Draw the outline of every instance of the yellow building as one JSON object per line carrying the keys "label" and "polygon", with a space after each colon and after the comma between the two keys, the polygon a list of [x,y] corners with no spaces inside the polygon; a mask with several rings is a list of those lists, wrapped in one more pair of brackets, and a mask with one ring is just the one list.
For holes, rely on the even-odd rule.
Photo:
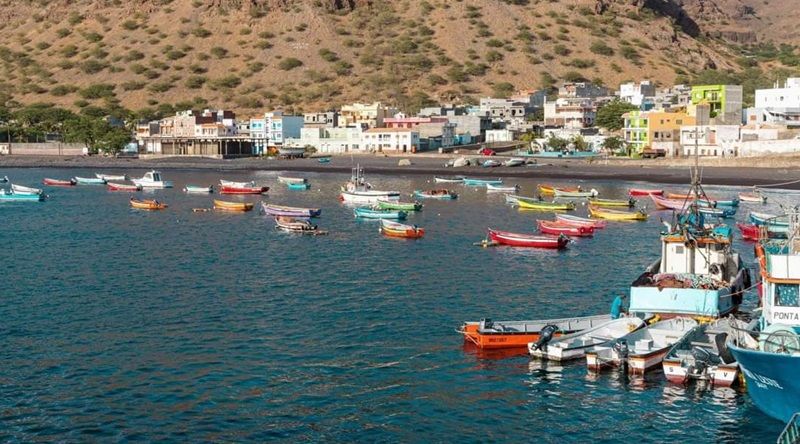
{"label": "yellow building", "polygon": [[691,116],[685,112],[647,111],[632,111],[624,115],[625,126],[624,131],[624,139],[633,149],[633,153],[641,154],[645,150],[661,151],[668,156],[680,155],[680,126],[695,124],[695,117]]}

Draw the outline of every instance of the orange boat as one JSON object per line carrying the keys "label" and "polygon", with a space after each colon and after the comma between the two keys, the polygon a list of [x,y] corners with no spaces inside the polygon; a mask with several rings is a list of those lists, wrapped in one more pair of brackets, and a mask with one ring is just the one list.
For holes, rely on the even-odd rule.
{"label": "orange boat", "polygon": [[575,187],[557,187],[547,184],[539,184],[538,189],[539,193],[543,195],[554,195],[556,188],[563,192],[578,192],[582,191],[581,186]]}
{"label": "orange boat", "polygon": [[214,209],[225,211],[240,212],[244,212],[253,210],[254,204],[252,203],[236,202],[232,202],[217,200],[216,199],[213,201],[214,205]]}
{"label": "orange boat", "polygon": [[381,225],[380,232],[386,236],[391,237],[405,238],[416,239],[421,238],[425,235],[425,230],[414,225],[403,224],[384,219],[381,219]]}
{"label": "orange boat", "polygon": [[136,209],[153,210],[159,210],[166,209],[169,205],[153,200],[142,200],[131,198],[130,203],[131,207]]}
{"label": "orange boat", "polygon": [[479,348],[486,349],[520,348],[527,347],[529,343],[538,341],[544,332],[554,337],[579,331],[603,324],[611,320],[610,314],[593,316],[543,320],[521,321],[500,321],[494,322],[488,319],[477,322],[465,322],[458,331],[464,336],[465,341],[473,343]]}

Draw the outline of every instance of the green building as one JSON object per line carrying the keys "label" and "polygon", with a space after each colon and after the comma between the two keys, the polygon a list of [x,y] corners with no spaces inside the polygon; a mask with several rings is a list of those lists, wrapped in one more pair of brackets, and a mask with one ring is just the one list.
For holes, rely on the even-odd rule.
{"label": "green building", "polygon": [[627,113],[623,114],[624,122],[624,141],[633,148],[633,152],[640,153],[649,143],[648,130],[649,125],[648,118],[648,113],[639,110],[635,110]]}
{"label": "green building", "polygon": [[736,125],[742,123],[743,89],[741,85],[699,85],[692,86],[691,95],[691,102],[693,106],[704,102],[710,106],[710,116],[712,120],[711,124],[723,124]]}

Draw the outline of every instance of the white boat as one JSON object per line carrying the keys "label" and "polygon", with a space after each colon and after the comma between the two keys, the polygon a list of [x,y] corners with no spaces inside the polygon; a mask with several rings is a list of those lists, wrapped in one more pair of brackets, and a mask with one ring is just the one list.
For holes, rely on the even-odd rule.
{"label": "white boat", "polygon": [[587,366],[592,370],[599,370],[608,366],[621,366],[627,362],[629,373],[642,375],[649,370],[658,367],[671,347],[680,340],[699,323],[692,318],[676,317],[658,322],[652,325],[632,332],[606,345],[596,347],[586,355]]}
{"label": "white boat", "polygon": [[237,182],[225,180],[220,179],[220,185],[224,187],[241,188],[252,188],[256,187],[255,181],[245,182]]}
{"label": "white boat", "polygon": [[644,321],[637,317],[627,317],[609,321],[601,325],[575,333],[563,336],[551,341],[542,343],[542,341],[528,343],[529,353],[535,357],[548,360],[563,361],[582,358],[587,352],[592,350],[596,347],[604,345],[644,326]]}
{"label": "white boat", "polygon": [[12,184],[11,189],[14,194],[25,195],[41,195],[42,193],[41,189]]}
{"label": "white boat", "polygon": [[525,164],[525,160],[523,159],[515,158],[511,158],[502,163],[504,164],[503,165],[507,167],[515,167],[520,166]]}
{"label": "white boat", "polygon": [[108,182],[109,181],[124,181],[128,180],[128,176],[126,175],[114,175],[95,173],[95,177],[99,179],[102,179]]}
{"label": "white boat", "polygon": [[278,176],[278,180],[280,183],[291,184],[304,184],[308,181],[305,178],[297,177]]}
{"label": "white boat", "polygon": [[142,178],[136,179],[130,179],[136,185],[138,185],[144,188],[173,188],[173,182],[164,180],[160,172],[154,170],[146,173]]}
{"label": "white boat", "polygon": [[465,176],[443,177],[435,176],[434,178],[434,182],[437,183],[463,183]]}
{"label": "white boat", "polygon": [[206,194],[213,193],[213,186],[202,186],[190,185],[186,185],[183,190],[184,192],[194,194]]}
{"label": "white boat", "polygon": [[486,185],[487,192],[498,192],[511,193],[515,193],[519,191],[519,185],[509,186],[496,185],[490,184]]}
{"label": "white boat", "polygon": [[598,195],[598,191],[594,189],[587,191],[583,191],[563,190],[558,188],[554,188],[554,196],[557,197],[580,198],[584,198],[595,197]]}
{"label": "white boat", "polygon": [[400,192],[396,191],[388,191],[372,190],[370,184],[366,182],[363,175],[363,170],[357,165],[352,171],[351,179],[341,188],[340,200],[346,203],[361,204],[371,204],[375,205],[380,201],[400,201]]}
{"label": "white boat", "polygon": [[286,157],[304,157],[305,153],[305,147],[282,147],[278,149],[280,155]]}

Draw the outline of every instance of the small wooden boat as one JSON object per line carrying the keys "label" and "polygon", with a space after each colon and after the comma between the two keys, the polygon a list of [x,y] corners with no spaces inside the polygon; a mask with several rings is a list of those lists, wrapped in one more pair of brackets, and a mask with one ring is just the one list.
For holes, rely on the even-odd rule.
{"label": "small wooden boat", "polygon": [[49,186],[58,186],[62,187],[71,186],[75,186],[77,182],[73,179],[67,180],[62,180],[47,178],[43,178],[43,184]]}
{"label": "small wooden boat", "polygon": [[538,220],[538,227],[540,232],[544,234],[562,235],[578,237],[589,237],[594,235],[594,228],[590,227],[570,225],[552,221]]}
{"label": "small wooden boat", "polygon": [[303,184],[307,183],[307,179],[299,177],[279,176],[277,178],[280,183],[291,184]]}
{"label": "small wooden boat", "polygon": [[387,219],[404,220],[407,216],[407,212],[400,210],[384,210],[365,207],[359,207],[354,210],[354,217],[368,219]]}
{"label": "small wooden boat", "polygon": [[439,183],[463,183],[465,179],[465,176],[443,177],[435,176],[434,178],[434,182]]}
{"label": "small wooden boat", "polygon": [[131,198],[130,203],[131,207],[136,209],[151,210],[162,210],[167,208],[168,206],[167,204],[160,202],[156,200],[142,200]]}
{"label": "small wooden boat", "polygon": [[0,201],[25,202],[35,202],[44,201],[46,196],[43,194],[22,194],[7,190],[0,190]]}
{"label": "small wooden boat", "polygon": [[493,321],[489,319],[485,319],[478,322],[464,322],[457,331],[463,335],[465,341],[473,343],[480,349],[493,349],[526,348],[529,343],[538,341],[543,334],[556,337],[580,331],[606,323],[611,320],[608,314],[583,317],[521,321]]}
{"label": "small wooden boat", "polygon": [[41,189],[23,186],[15,184],[11,184],[11,190],[14,194],[21,195],[40,195],[44,193]]}
{"label": "small wooden boat", "polygon": [[672,346],[683,338],[693,328],[699,324],[696,320],[689,318],[676,317],[658,322],[631,332],[609,344],[596,347],[586,353],[586,362],[590,370],[598,371],[607,366],[619,366],[628,363],[628,373],[642,375],[649,370],[660,366],[664,357]]}
{"label": "small wooden boat", "polygon": [[308,219],[289,217],[290,216],[277,216],[275,219],[276,229],[293,233],[309,235],[325,235],[329,232],[322,230],[320,230],[316,224],[312,224]]}
{"label": "small wooden boat", "polygon": [[516,185],[512,186],[506,186],[487,184],[486,186],[487,192],[496,192],[515,193],[519,191],[519,186]]}
{"label": "small wooden boat", "polygon": [[502,163],[504,164],[503,165],[507,167],[514,167],[521,166],[525,164],[525,160],[523,159],[515,158],[511,158]]}
{"label": "small wooden boat", "polygon": [[239,187],[225,186],[221,186],[220,194],[262,194],[266,193],[270,188],[266,186],[246,187]]}
{"label": "small wooden boat", "polygon": [[105,180],[106,182],[111,181],[124,181],[128,180],[128,176],[126,175],[113,175],[96,173],[95,176],[96,178]]}
{"label": "small wooden boat", "polygon": [[628,190],[630,196],[661,196],[665,193],[663,190],[655,189],[648,189],[632,188]]}
{"label": "small wooden boat", "polygon": [[551,202],[522,199],[518,199],[517,204],[520,209],[540,210],[549,211],[568,211],[575,210],[576,207],[574,202]]}
{"label": "small wooden boat", "polygon": [[547,184],[539,184],[537,188],[539,193],[543,195],[555,195],[556,187],[562,192],[581,192],[582,190],[581,186],[575,187],[557,187]]}
{"label": "small wooden boat", "polygon": [[488,234],[490,240],[499,244],[518,247],[557,249],[564,249],[570,240],[565,236],[560,236],[556,237],[524,234],[495,230],[489,227]]}
{"label": "small wooden boat", "polygon": [[656,208],[660,210],[670,210],[681,211],[686,208],[690,206],[692,201],[686,200],[682,200],[668,199],[664,198],[654,195],[649,196],[654,203]]}
{"label": "small wooden boat", "polygon": [[310,184],[306,183],[288,183],[286,187],[290,190],[307,190],[310,188]]}
{"label": "small wooden boat", "polygon": [[489,184],[496,185],[502,185],[503,182],[502,179],[488,179],[468,178],[464,178],[463,181],[464,185],[471,186],[485,186]]}
{"label": "small wooden boat", "polygon": [[600,207],[626,207],[633,208],[636,204],[636,200],[632,198],[626,200],[606,199],[601,199],[594,197],[589,198],[589,202],[594,205]]}
{"label": "small wooden boat", "polygon": [[767,203],[767,196],[763,195],[757,191],[753,193],[739,193],[738,197],[741,202],[756,203]]}
{"label": "small wooden boat", "polygon": [[294,207],[271,204],[267,204],[263,202],[261,204],[262,210],[265,214],[273,216],[280,216],[300,218],[304,218],[319,217],[321,214],[321,209],[315,208]]}
{"label": "small wooden boat", "polygon": [[108,182],[107,187],[108,191],[132,192],[141,191],[142,187],[138,185],[124,184]]}
{"label": "small wooden boat", "polygon": [[555,197],[578,198],[585,198],[596,197],[598,194],[597,190],[593,189],[586,191],[575,191],[570,189],[554,188],[553,193]]}
{"label": "small wooden boat", "polygon": [[237,202],[233,202],[225,201],[214,199],[213,204],[214,209],[218,210],[234,212],[245,212],[253,210],[254,205],[253,203]]}
{"label": "small wooden boat", "polygon": [[144,188],[160,189],[169,188],[173,188],[173,182],[171,181],[164,180],[162,175],[159,171],[151,170],[153,171],[146,172],[142,178],[134,179],[130,179],[134,184],[142,186]]}
{"label": "small wooden boat", "polygon": [[220,179],[220,186],[225,187],[225,186],[235,188],[255,188],[256,186],[255,181],[245,182],[237,182],[224,180]]}
{"label": "small wooden boat", "polygon": [[749,217],[752,223],[756,225],[768,225],[771,227],[776,226],[785,227],[789,227],[789,221],[788,216],[781,216],[764,213],[754,212],[750,212]]}
{"label": "small wooden boat", "polygon": [[501,166],[501,162],[491,159],[484,161],[481,165],[482,167],[487,168],[497,167]]}
{"label": "small wooden boat", "polygon": [[190,185],[186,185],[183,190],[184,192],[192,194],[206,194],[213,193],[213,186],[202,186]]}
{"label": "small wooden boat", "polygon": [[593,218],[617,221],[646,221],[648,216],[644,211],[630,212],[609,209],[605,208],[605,209],[591,205],[589,205],[589,215]]}
{"label": "small wooden boat", "polygon": [[609,321],[605,323],[571,334],[547,341],[532,342],[528,344],[529,353],[535,357],[548,360],[563,361],[583,358],[587,352],[624,336],[643,327],[645,323],[642,319],[635,317],[627,317]]}
{"label": "small wooden boat", "polygon": [[603,220],[591,219],[584,218],[576,216],[566,214],[556,213],[554,218],[559,222],[563,224],[568,224],[574,226],[578,226],[589,227],[595,229],[601,229],[606,228],[607,222]]}
{"label": "small wooden boat", "polygon": [[399,202],[379,200],[377,204],[378,208],[388,210],[418,211],[422,210],[423,204],[419,202]]}
{"label": "small wooden boat", "polygon": [[104,185],[108,182],[104,179],[100,178],[81,177],[77,176],[73,178],[76,180],[77,184],[86,185]]}
{"label": "small wooden boat", "polygon": [[380,232],[386,236],[393,237],[418,239],[423,237],[425,233],[425,230],[414,225],[403,224],[382,219],[381,222]]}
{"label": "small wooden boat", "polygon": [[455,199],[459,196],[456,192],[445,189],[434,189],[432,190],[415,190],[413,195],[418,198],[425,199],[433,199],[450,200]]}

